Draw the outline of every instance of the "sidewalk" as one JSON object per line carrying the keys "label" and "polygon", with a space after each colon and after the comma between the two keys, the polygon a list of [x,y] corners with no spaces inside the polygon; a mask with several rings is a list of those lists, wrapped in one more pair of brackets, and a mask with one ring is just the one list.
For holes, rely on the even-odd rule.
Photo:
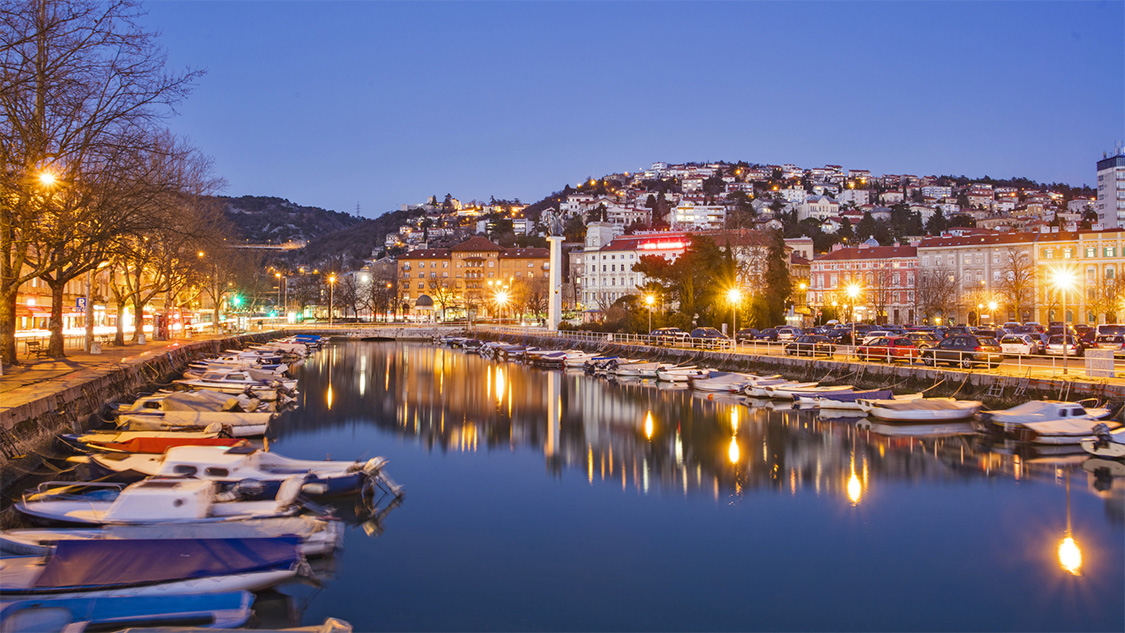
{"label": "sidewalk", "polygon": [[[196,334],[190,339],[182,338],[160,341],[150,341],[143,345],[137,345],[129,342],[123,347],[103,346],[103,353],[97,355],[74,349],[66,350],[66,357],[61,359],[28,357],[17,355],[18,360],[22,364],[17,366],[5,365],[0,380],[0,394],[31,385],[65,377],[72,373],[92,368],[120,363],[134,358],[153,355],[190,343],[220,338],[229,338],[231,334]],[[0,406],[8,406],[3,400],[0,395]]]}

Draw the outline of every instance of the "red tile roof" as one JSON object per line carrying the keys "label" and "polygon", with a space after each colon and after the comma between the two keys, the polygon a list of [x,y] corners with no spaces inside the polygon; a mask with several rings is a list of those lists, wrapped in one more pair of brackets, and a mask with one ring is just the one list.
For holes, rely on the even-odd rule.
{"label": "red tile roof", "polygon": [[475,236],[466,241],[453,247],[451,251],[490,251],[499,252],[504,249],[482,236]]}
{"label": "red tile roof", "polygon": [[855,247],[848,247],[839,249],[815,258],[816,262],[827,261],[856,260],[902,258],[913,258],[917,256],[917,248],[913,246],[878,246],[861,248]]}

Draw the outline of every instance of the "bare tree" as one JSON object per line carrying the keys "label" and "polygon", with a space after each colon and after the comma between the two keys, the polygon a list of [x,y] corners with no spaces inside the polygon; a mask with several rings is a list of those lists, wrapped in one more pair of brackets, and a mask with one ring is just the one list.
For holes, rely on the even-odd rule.
{"label": "bare tree", "polygon": [[104,262],[107,238],[143,220],[143,205],[133,204],[138,188],[145,191],[143,152],[154,148],[153,125],[185,97],[194,73],[167,74],[163,52],[155,45],[154,35],[141,29],[136,21],[139,12],[133,0],[15,0],[0,6],[0,161],[4,166],[0,171],[0,359],[15,363],[15,298],[21,285],[34,277],[44,278],[53,291],[50,354],[61,357],[61,289],[67,282]]}
{"label": "bare tree", "polygon": [[1003,261],[1000,271],[1000,280],[997,293],[1002,297],[1005,309],[1014,313],[1017,320],[1023,321],[1034,307],[1036,270],[1030,254],[1027,250],[1015,245],[1011,245],[1002,253]]}
{"label": "bare tree", "polygon": [[928,319],[937,316],[946,317],[950,314],[955,312],[961,298],[961,285],[959,276],[954,269],[942,267],[936,267],[918,271],[915,277],[915,295],[919,310],[919,314]]}
{"label": "bare tree", "polygon": [[1116,277],[1105,278],[1101,283],[1087,289],[1087,307],[1098,319],[1104,315],[1106,323],[1116,323],[1122,313],[1123,304],[1125,304],[1125,284],[1120,283]]}
{"label": "bare tree", "polygon": [[875,317],[875,322],[878,324],[887,323],[887,309],[892,300],[894,291],[897,289],[894,277],[895,273],[887,262],[880,262],[871,274],[871,279],[867,286],[867,297],[872,306]]}
{"label": "bare tree", "polygon": [[339,304],[351,309],[354,317],[358,319],[358,315],[359,309],[362,303],[362,294],[361,285],[355,273],[340,275],[338,279],[337,287],[335,292],[336,300]]}
{"label": "bare tree", "polygon": [[427,294],[433,299],[435,306],[441,310],[442,318],[443,322],[446,318],[446,310],[452,307],[456,307],[458,298],[457,294],[453,285],[449,279],[439,278],[431,278],[427,284]]}

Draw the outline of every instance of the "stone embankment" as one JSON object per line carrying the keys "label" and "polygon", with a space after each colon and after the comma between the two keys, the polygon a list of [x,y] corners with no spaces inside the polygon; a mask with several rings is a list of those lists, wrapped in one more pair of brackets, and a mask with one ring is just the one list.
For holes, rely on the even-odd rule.
{"label": "stone embankment", "polygon": [[994,408],[1009,407],[1031,400],[1050,399],[1074,400],[1095,398],[1102,402],[1125,402],[1125,385],[1087,379],[1068,380],[997,375],[986,371],[967,371],[901,364],[867,363],[766,355],[614,343],[609,341],[583,341],[533,333],[517,335],[478,330],[471,334],[478,338],[560,349],[577,349],[670,363],[691,364],[720,370],[782,375],[786,378],[830,384],[851,384],[863,389],[890,388],[903,393],[924,391],[929,396],[952,396],[964,399],[977,399]]}
{"label": "stone embankment", "polygon": [[264,332],[188,343],[156,353],[146,353],[114,363],[110,362],[4,393],[4,408],[0,409],[0,493],[6,494],[27,473],[41,470],[45,465],[40,455],[49,450],[57,433],[84,431],[91,414],[100,412],[106,404],[131,396],[141,391],[152,390],[159,383],[165,383],[184,370],[189,363],[199,359],[218,355],[222,350],[279,337],[278,332]]}
{"label": "stone embankment", "polygon": [[335,338],[355,340],[401,340],[405,341],[422,340],[428,341],[440,336],[461,334],[465,328],[454,326],[406,326],[390,324],[367,323],[350,325],[305,325],[285,328],[285,334],[313,334]]}

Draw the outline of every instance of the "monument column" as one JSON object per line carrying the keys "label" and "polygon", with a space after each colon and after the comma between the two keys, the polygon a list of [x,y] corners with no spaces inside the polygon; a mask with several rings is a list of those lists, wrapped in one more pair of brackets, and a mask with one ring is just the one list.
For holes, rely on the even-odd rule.
{"label": "monument column", "polygon": [[547,238],[550,244],[549,269],[549,304],[547,328],[552,331],[557,330],[561,320],[562,284],[561,276],[562,272],[562,249],[561,244],[564,238],[559,235],[552,235]]}

